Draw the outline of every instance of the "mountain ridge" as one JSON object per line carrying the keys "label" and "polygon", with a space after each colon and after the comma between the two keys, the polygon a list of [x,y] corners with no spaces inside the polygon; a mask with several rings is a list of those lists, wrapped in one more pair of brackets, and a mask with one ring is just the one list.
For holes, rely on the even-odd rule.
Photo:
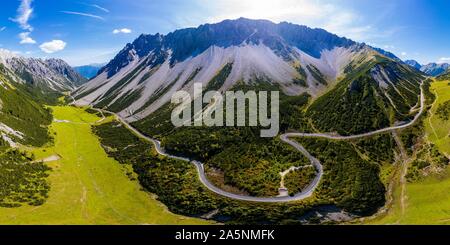
{"label": "mountain ridge", "polygon": [[[317,36],[312,40],[317,41],[317,37],[325,36],[333,42],[341,45],[327,46],[330,49],[335,46],[350,46],[356,43],[348,39],[339,37],[337,35],[329,33],[322,29],[314,29],[301,25],[292,24],[287,22],[281,22],[278,24],[265,20],[252,20],[244,18],[240,18],[236,20],[225,20],[221,22],[213,24],[205,24],[201,25],[196,28],[188,28],[176,30],[165,35],[157,33],[153,35],[149,34],[142,34],[136,39],[132,43],[128,43],[119,53],[115,58],[98,72],[108,71],[108,77],[110,77],[127,64],[126,62],[119,64],[115,61],[118,57],[121,61],[126,61],[131,50],[135,50],[138,57],[143,57],[149,54],[153,50],[164,48],[172,51],[171,60],[171,65],[175,62],[181,62],[191,56],[195,56],[203,52],[210,47],[214,46],[226,48],[232,46],[237,46],[245,42],[253,43],[257,44],[261,42],[276,51],[283,56],[287,51],[285,45],[279,37],[286,37],[288,42],[291,44],[301,45],[299,43],[305,43],[304,52],[318,59],[323,48],[318,46],[328,44],[315,42],[302,41],[303,36],[312,35]],[[299,37],[292,34],[292,29],[296,30]],[[161,56],[168,56],[167,52],[162,52]]]}
{"label": "mountain ridge", "polygon": [[424,73],[430,76],[438,77],[444,73],[450,68],[450,64],[446,63],[436,63],[432,62],[425,65],[421,65],[420,63],[415,60],[405,60],[404,62],[415,69]]}
{"label": "mountain ridge", "polygon": [[437,75],[437,79],[442,81],[443,80],[450,80],[450,68],[448,69],[444,72],[438,76]]}
{"label": "mountain ridge", "polygon": [[418,61],[414,60],[405,60],[404,62],[414,68],[420,71],[420,70],[422,67],[422,66]]}
{"label": "mountain ridge", "polygon": [[[141,35],[132,43],[127,44],[112,61],[100,70],[98,76],[74,92],[77,105],[92,105],[114,111],[131,122],[138,121],[165,107],[170,100],[172,94],[181,89],[192,92],[192,83],[200,81],[206,88],[216,75],[223,73],[223,78],[218,85],[217,89],[222,92],[232,88],[240,81],[251,84],[261,80],[279,86],[284,94],[293,96],[307,93],[314,97],[322,96],[323,92],[331,89],[347,77],[351,85],[349,93],[357,91],[354,79],[366,79],[371,85],[366,89],[375,90],[374,99],[379,97],[387,107],[384,109],[374,104],[373,110],[385,111],[385,121],[392,124],[403,119],[417,102],[421,75],[399,60],[394,54],[346,39],[320,29],[313,29],[303,26],[283,22],[276,24],[269,21],[242,19],[226,20],[219,23],[202,25],[197,28],[189,28],[175,31],[166,35]],[[229,71],[222,73],[228,65]],[[410,79],[409,84],[403,81]],[[182,43],[179,47],[174,44]],[[377,126],[388,126],[381,124]]]}
{"label": "mountain ridge", "polygon": [[86,65],[78,66],[73,67],[74,70],[80,74],[80,75],[89,80],[97,75],[99,70],[108,63],[99,63],[97,64],[90,64]]}
{"label": "mountain ridge", "polygon": [[431,76],[438,76],[442,74],[447,70],[450,68],[450,64],[446,63],[429,63],[429,64],[422,66],[420,70],[425,73]]}
{"label": "mountain ridge", "polygon": [[18,82],[27,83],[46,91],[53,92],[58,92],[69,91],[85,83],[87,80],[79,75],[76,71],[73,70],[71,66],[61,59],[53,59],[27,58],[4,49],[0,49],[0,63],[11,73],[15,74],[15,78]]}

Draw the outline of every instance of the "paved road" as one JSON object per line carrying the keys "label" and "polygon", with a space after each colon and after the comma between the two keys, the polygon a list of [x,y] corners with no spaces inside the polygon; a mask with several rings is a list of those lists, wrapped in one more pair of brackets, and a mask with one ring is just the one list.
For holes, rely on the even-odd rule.
{"label": "paved road", "polygon": [[401,125],[386,128],[370,132],[357,135],[345,136],[335,135],[328,133],[290,133],[284,134],[288,137],[308,137],[323,138],[335,140],[348,140],[362,138],[371,136],[392,131],[400,129],[403,129],[412,126],[419,118],[422,114],[424,110],[425,105],[424,107],[425,100],[422,86],[421,89],[420,102],[421,106],[419,111],[416,115],[413,120],[412,120],[408,123]]}
{"label": "paved road", "polygon": [[113,114],[125,126],[139,137],[154,144],[156,151],[161,155],[174,159],[189,162],[195,165],[197,169],[201,183],[211,191],[219,195],[233,199],[242,201],[270,203],[291,202],[305,199],[311,196],[319,184],[323,175],[323,167],[319,160],[314,157],[301,145],[297,142],[288,138],[293,137],[304,137],[323,138],[337,140],[345,140],[362,138],[409,127],[415,123],[424,111],[424,104],[425,100],[422,85],[420,98],[421,102],[421,107],[419,112],[412,121],[406,124],[386,128],[363,134],[348,136],[343,136],[324,133],[287,133],[280,136],[281,140],[295,148],[307,157],[315,168],[317,173],[316,176],[310,184],[301,192],[293,196],[260,197],[246,196],[227,192],[213,185],[206,177],[203,163],[183,157],[176,156],[166,153],[162,147],[160,142],[145,135],[133,127],[125,120],[115,113],[101,109],[93,108],[98,111]]}
{"label": "paved road", "polygon": [[314,179],[304,191],[293,196],[275,197],[257,197],[240,195],[224,191],[210,182],[206,176],[203,163],[183,157],[171,155],[165,152],[161,145],[160,141],[151,138],[143,134],[132,126],[125,120],[115,113],[95,108],[92,108],[98,111],[101,111],[115,115],[117,119],[137,136],[149,142],[153,143],[158,154],[174,159],[189,162],[195,165],[198,172],[201,183],[211,191],[219,195],[230,198],[243,201],[272,203],[283,202],[289,202],[304,199],[311,196],[318,185],[323,174],[322,166],[318,160],[310,155],[303,147],[296,142],[289,139],[284,135],[280,136],[283,141],[293,146],[307,156],[318,171],[318,173]]}

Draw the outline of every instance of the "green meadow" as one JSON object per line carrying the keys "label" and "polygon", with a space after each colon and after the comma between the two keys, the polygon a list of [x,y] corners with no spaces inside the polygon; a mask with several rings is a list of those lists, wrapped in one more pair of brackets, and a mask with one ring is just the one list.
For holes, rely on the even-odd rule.
{"label": "green meadow", "polygon": [[382,215],[375,219],[364,222],[370,224],[418,224],[450,224],[450,170],[447,169],[446,173],[439,177],[429,177],[419,182],[409,183],[406,186],[405,199],[405,207],[402,211],[400,200],[401,199],[400,188],[397,188],[394,194],[394,201],[392,206],[386,215]]}
{"label": "green meadow", "polygon": [[[438,175],[432,175],[414,183],[407,183],[403,199],[405,204],[402,209],[401,201],[402,197],[401,192],[401,188],[397,187],[394,192],[394,197],[392,205],[387,214],[367,222],[371,224],[450,224],[450,170],[448,167],[445,171]],[[436,100],[431,109],[429,116],[425,121],[425,127],[427,139],[432,142],[438,147],[440,151],[448,156],[450,155],[450,140],[449,136],[450,130],[450,120],[441,120],[436,114],[437,107],[450,99],[450,88],[449,81],[436,81],[432,83],[431,90],[436,96]]]}
{"label": "green meadow", "polygon": [[[60,156],[59,160],[47,163],[52,169],[48,178],[51,187],[49,197],[42,206],[24,206],[16,208],[0,208],[0,224],[204,224],[208,221],[176,215],[168,211],[152,194],[145,192],[136,180],[131,180],[127,175],[130,171],[129,166],[122,165],[107,156],[96,136],[91,133],[91,125],[99,122],[100,118],[79,108],[65,106],[63,107],[52,107],[53,113],[55,119],[50,128],[54,138],[54,144],[43,148],[33,149],[27,149],[35,154],[37,159],[43,159],[53,156]],[[104,121],[113,120],[109,118]]]}
{"label": "green meadow", "polygon": [[450,101],[450,81],[436,81],[432,83],[431,90],[436,94],[436,100],[431,110],[431,115],[426,122],[426,128],[428,139],[434,143],[440,150],[442,152],[447,155],[450,155],[450,120],[443,120],[439,118],[436,114],[438,107],[447,101]]}

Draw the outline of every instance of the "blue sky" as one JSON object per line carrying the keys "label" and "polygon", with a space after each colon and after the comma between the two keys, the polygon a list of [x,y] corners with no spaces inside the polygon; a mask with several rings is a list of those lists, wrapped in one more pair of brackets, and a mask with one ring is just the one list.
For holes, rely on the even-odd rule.
{"label": "blue sky", "polygon": [[312,27],[321,27],[331,32],[379,47],[393,52],[403,59],[415,59],[422,63],[450,61],[450,1],[446,0],[339,0],[172,0],[3,0],[0,12],[0,48],[8,49],[26,56],[63,58],[72,65],[106,62],[128,42],[133,41],[140,33],[167,33],[176,29],[241,17],[267,19],[277,22],[287,21]]}

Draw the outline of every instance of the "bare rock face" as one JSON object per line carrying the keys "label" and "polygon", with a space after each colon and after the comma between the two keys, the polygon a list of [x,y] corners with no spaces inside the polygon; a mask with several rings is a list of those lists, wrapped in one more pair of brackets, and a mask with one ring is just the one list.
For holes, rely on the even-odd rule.
{"label": "bare rock face", "polygon": [[420,68],[421,71],[431,76],[438,76],[443,74],[450,68],[450,64],[446,63],[436,64],[438,63],[432,63],[425,65]]}
{"label": "bare rock face", "polygon": [[0,50],[0,63],[14,75],[23,83],[27,83],[44,90],[61,92],[71,90],[85,83],[87,80],[80,75],[69,66],[65,61],[58,59],[51,59],[45,60],[34,58],[26,58],[6,50]]}

